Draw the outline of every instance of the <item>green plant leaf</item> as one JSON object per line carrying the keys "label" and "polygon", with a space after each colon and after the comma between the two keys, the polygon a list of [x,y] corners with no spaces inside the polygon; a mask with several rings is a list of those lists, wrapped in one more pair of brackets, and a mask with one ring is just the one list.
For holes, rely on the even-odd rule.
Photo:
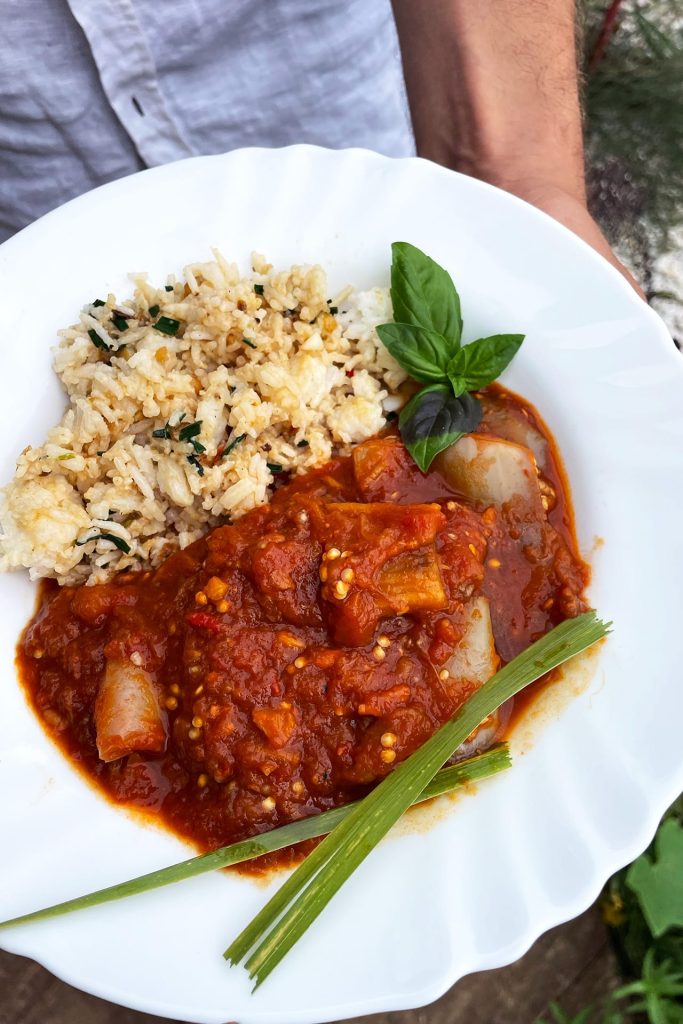
{"label": "green plant leaf", "polygon": [[448,382],[447,367],[452,354],[452,348],[443,336],[431,330],[413,324],[397,323],[385,323],[377,326],[376,330],[381,341],[394,358],[413,379],[427,384]]}
{"label": "green plant leaf", "polygon": [[604,1012],[601,1024],[624,1024],[625,1019],[624,1014],[610,1003],[609,1002]]}
{"label": "green plant leaf", "polygon": [[655,938],[662,936],[669,928],[678,927],[683,928],[683,826],[671,817],[662,824],[656,836],[654,861],[647,853],[640,856],[630,867],[626,876],[626,884],[636,894],[646,920]]}
{"label": "green plant leaf", "polygon": [[[569,1016],[556,1001],[549,1004],[549,1009],[552,1015],[554,1024],[585,1024],[589,1021],[592,1008],[589,1006],[583,1009],[575,1016]],[[543,1024],[543,1022],[538,1022],[538,1024]]]}
{"label": "green plant leaf", "polygon": [[650,1024],[679,1024],[683,1019],[683,974],[676,967],[671,959],[656,960],[656,946],[652,946],[648,951],[643,961],[641,978],[617,989],[612,996],[612,1001],[630,999],[624,1010],[631,1016],[645,1014]]}
{"label": "green plant leaf", "polygon": [[402,411],[399,420],[399,428],[403,442],[422,472],[426,472],[437,454],[455,442],[464,433],[474,430],[482,419],[482,408],[477,399],[467,393],[455,398],[448,385],[437,384],[423,389],[409,401]]}
{"label": "green plant leaf", "polygon": [[418,248],[406,242],[394,242],[392,246],[391,293],[394,319],[398,322],[425,328],[445,337],[453,352],[459,346],[462,332],[462,321],[459,295],[448,272]]}
{"label": "green plant leaf", "polygon": [[639,9],[635,8],[633,14],[643,38],[650,50],[653,57],[658,60],[662,60],[676,56],[676,41],[668,36],[651,20],[645,17]]}
{"label": "green plant leaf", "polygon": [[448,376],[456,395],[486,387],[502,373],[520,348],[525,336],[520,334],[500,334],[476,340],[460,348],[453,356],[448,365]]}

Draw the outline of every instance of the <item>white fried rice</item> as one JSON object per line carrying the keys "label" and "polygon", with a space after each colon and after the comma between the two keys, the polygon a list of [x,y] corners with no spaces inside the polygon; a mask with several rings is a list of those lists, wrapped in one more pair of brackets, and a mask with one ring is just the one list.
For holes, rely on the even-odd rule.
{"label": "white fried rice", "polygon": [[[31,578],[52,577],[62,583],[103,582],[122,569],[155,567],[174,548],[186,546],[210,528],[267,501],[278,469],[301,474],[378,432],[402,402],[397,392],[406,375],[378,340],[374,327],[392,317],[387,290],[347,291],[330,301],[322,267],[296,267],[277,273],[257,254],[252,259],[253,274],[246,276],[215,251],[215,261],[187,266],[181,281],[170,277],[165,287],[154,287],[144,274],[134,275],[135,297],[121,304],[110,294],[104,304],[84,307],[79,322],[63,331],[53,362],[70,401],[64,416],[40,447],[26,449],[19,457],[15,479],[4,489],[0,513],[0,569],[28,568]],[[162,316],[181,322],[174,337],[152,326]],[[120,332],[111,316],[123,315],[129,327]]]}

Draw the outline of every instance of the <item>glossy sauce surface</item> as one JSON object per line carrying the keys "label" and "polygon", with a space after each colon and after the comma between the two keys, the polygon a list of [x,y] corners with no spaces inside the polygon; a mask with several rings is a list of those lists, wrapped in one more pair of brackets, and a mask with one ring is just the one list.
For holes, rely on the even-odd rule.
{"label": "glossy sauce surface", "polygon": [[[466,499],[436,470],[423,476],[393,433],[358,446],[353,455],[280,485],[271,502],[170,557],[155,573],[125,573],[107,585],[75,588],[44,586],[38,610],[20,642],[17,664],[32,704],[56,743],[114,801],[145,809],[203,849],[214,848],[358,798],[432,734],[474,690],[474,682],[448,667],[466,630],[472,600],[487,598],[498,660],[505,663],[555,624],[585,609],[582,595],[589,573],[576,551],[569,502],[557,453],[530,406],[495,387],[484,395],[486,414],[479,433],[534,443],[542,468],[543,509],[522,507],[515,499],[500,506]],[[141,724],[133,741],[120,738],[120,688],[128,686]],[[472,741],[469,751],[489,745],[503,733],[510,709]],[[261,867],[288,860],[287,852],[262,860]]]}

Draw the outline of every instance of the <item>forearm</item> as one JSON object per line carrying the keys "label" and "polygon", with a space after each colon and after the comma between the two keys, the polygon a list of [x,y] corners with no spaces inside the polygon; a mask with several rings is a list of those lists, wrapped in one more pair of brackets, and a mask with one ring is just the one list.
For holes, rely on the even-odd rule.
{"label": "forearm", "polygon": [[393,0],[418,154],[530,198],[535,186],[554,187],[584,201],[583,149],[576,60],[574,0]]}

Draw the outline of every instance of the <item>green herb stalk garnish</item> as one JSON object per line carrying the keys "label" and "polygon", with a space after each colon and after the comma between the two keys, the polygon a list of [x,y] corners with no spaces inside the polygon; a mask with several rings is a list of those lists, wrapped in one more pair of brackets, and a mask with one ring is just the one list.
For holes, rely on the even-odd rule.
{"label": "green herb stalk garnish", "polygon": [[123,315],[116,313],[112,315],[111,320],[115,327],[121,332],[125,332],[129,327],[127,320]]}
{"label": "green herb stalk garnish", "polygon": [[[307,840],[324,835],[350,814],[358,801],[297,821],[257,836],[184,861],[179,863],[56,905],[20,916],[0,923],[0,928],[46,919],[145,892],[208,872],[244,862]],[[511,762],[507,745],[501,744],[484,753],[442,770],[425,788],[414,803],[419,803],[494,775],[510,767]]]}
{"label": "green herb stalk garnish", "polygon": [[95,329],[89,329],[87,332],[92,342],[96,347],[108,352],[111,351],[109,347],[99,334]]}
{"label": "green herb stalk garnish", "polygon": [[[152,437],[162,439],[173,440],[173,432],[185,418],[186,414],[184,412],[177,416],[172,416],[163,427],[152,430]],[[201,430],[201,425],[202,421],[197,421],[181,429],[178,436],[179,441],[187,440],[198,450],[205,451],[204,447],[192,440]],[[174,419],[174,424],[171,423],[171,419]],[[185,433],[188,429],[190,433]]]}
{"label": "green herb stalk garnish", "polygon": [[180,321],[166,316],[161,316],[153,326],[157,330],[169,336],[175,336],[177,333],[180,326]]}
{"label": "green herb stalk garnish", "polygon": [[556,627],[508,664],[475,692],[446,724],[372,790],[307,858],[225,952],[224,957],[234,965],[248,957],[245,966],[258,988],[323,910],[343,884],[386,834],[448,759],[481,722],[507,700],[538,678],[605,637],[610,628],[597,618],[595,612],[587,612]]}
{"label": "green herb stalk garnish", "polygon": [[[195,439],[201,431],[202,421],[196,421],[181,428],[178,434],[178,440],[182,442],[186,442],[190,444],[197,455],[202,454],[206,451],[206,447]],[[198,465],[197,460],[193,460],[190,456],[190,461]],[[203,470],[200,474],[203,475]]]}
{"label": "green herb stalk garnish", "polygon": [[463,323],[459,295],[448,272],[416,247],[406,242],[394,242],[392,246],[391,293],[395,322],[379,325],[376,329],[380,340],[411,377],[425,385],[405,406],[399,418],[399,429],[404,442],[421,471],[426,472],[436,455],[466,433],[476,429],[482,417],[481,404],[471,393],[488,385],[500,375],[519,349],[525,336],[518,334],[496,335],[476,340],[462,347],[461,340]]}
{"label": "green herb stalk garnish", "polygon": [[232,452],[236,446],[240,443],[246,438],[247,434],[243,434],[238,436],[229,442],[224,448],[221,453],[221,459],[224,458]]}
{"label": "green herb stalk garnish", "polygon": [[194,421],[194,422],[187,424],[180,429],[178,436],[179,441],[189,441],[201,433],[202,421]]}
{"label": "green herb stalk garnish", "polygon": [[100,532],[81,540],[76,540],[76,546],[81,546],[95,540],[105,540],[111,542],[121,551],[126,554],[130,553],[131,548],[127,542],[116,535],[105,532]]}

